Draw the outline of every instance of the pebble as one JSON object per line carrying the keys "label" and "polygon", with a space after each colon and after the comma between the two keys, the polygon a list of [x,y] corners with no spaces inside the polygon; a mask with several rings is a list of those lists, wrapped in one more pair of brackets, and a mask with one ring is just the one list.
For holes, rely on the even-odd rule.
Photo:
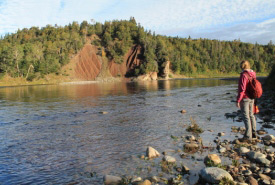
{"label": "pebble", "polygon": [[131,183],[138,182],[142,181],[142,178],[140,177],[136,177],[135,179],[134,177],[131,181]]}
{"label": "pebble", "polygon": [[252,175],[252,172],[249,170],[246,170],[242,171],[242,173],[244,176],[248,176]]}
{"label": "pebble", "polygon": [[219,149],[220,154],[221,153],[222,153],[226,152],[226,148],[222,147]]}
{"label": "pebble", "polygon": [[262,180],[266,180],[270,181],[272,179],[270,177],[264,174],[259,174],[259,176]]}
{"label": "pebble", "polygon": [[218,132],[218,136],[225,136],[225,133],[224,132],[220,132],[219,134]]}
{"label": "pebble", "polygon": [[187,111],[183,109],[184,110],[179,111],[182,113],[186,113]]}
{"label": "pebble", "polygon": [[258,181],[256,179],[251,176],[249,176],[248,179],[249,184],[252,185],[258,185]]}
{"label": "pebble", "polygon": [[256,157],[256,162],[261,163],[259,164],[264,164],[265,166],[269,166],[270,165],[270,161],[268,159],[261,157],[257,158]]}
{"label": "pebble", "polygon": [[240,147],[239,150],[240,155],[241,154],[245,154],[251,151],[249,150],[251,149],[249,149],[245,147]]}
{"label": "pebble", "polygon": [[164,155],[163,160],[169,163],[175,163],[176,161],[177,160],[173,157],[169,156],[165,156]]}
{"label": "pebble", "polygon": [[271,169],[269,168],[265,168],[264,171],[265,174],[267,174],[271,172]]}

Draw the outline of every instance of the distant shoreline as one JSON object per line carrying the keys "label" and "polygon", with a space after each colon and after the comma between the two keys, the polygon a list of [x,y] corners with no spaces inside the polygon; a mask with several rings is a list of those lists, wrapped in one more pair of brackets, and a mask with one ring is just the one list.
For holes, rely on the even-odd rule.
{"label": "distant shoreline", "polygon": [[[86,84],[106,83],[121,82],[127,82],[132,81],[131,79],[123,78],[101,78],[97,80],[91,81],[72,81],[61,79],[55,78],[47,80],[45,79],[36,80],[31,82],[24,80],[26,79],[16,78],[9,78],[4,80],[0,80],[0,88],[9,87],[29,86],[40,85],[65,85]],[[175,75],[171,78],[167,79],[163,79],[161,78],[157,80],[168,80],[189,79],[211,79],[230,80],[238,80],[240,76],[230,75],[213,76],[199,75],[189,76],[179,75]],[[267,78],[267,74],[266,76],[258,76],[257,78],[261,81]],[[134,81],[138,81],[140,80],[132,80]]]}

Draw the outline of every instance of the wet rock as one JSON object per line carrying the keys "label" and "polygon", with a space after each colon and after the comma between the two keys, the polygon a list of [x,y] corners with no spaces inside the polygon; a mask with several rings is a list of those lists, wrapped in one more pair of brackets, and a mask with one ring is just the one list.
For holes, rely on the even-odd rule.
{"label": "wet rock", "polygon": [[206,167],[209,163],[212,164],[216,165],[221,163],[221,161],[220,157],[216,154],[209,154],[205,157],[204,162],[206,165]]}
{"label": "wet rock", "polygon": [[187,111],[183,109],[184,110],[179,111],[183,114],[187,112]]}
{"label": "wet rock", "polygon": [[98,113],[102,114],[108,114],[108,112],[104,111],[102,111]]}
{"label": "wet rock", "polygon": [[251,176],[249,176],[248,179],[248,183],[251,185],[258,185],[258,181],[254,178]]}
{"label": "wet rock", "polygon": [[184,150],[188,152],[192,152],[196,151],[199,147],[199,145],[195,143],[186,143],[184,146]]}
{"label": "wet rock", "polygon": [[190,170],[187,166],[183,165],[182,168],[181,172],[183,173],[181,174],[189,174]]}
{"label": "wet rock", "polygon": [[237,117],[238,115],[238,114],[234,112],[232,113],[225,113],[224,117],[225,116],[227,118],[233,118],[233,119]]}
{"label": "wet rock", "polygon": [[245,154],[251,151],[249,150],[251,149],[249,149],[245,147],[240,147],[239,150],[240,155],[241,154]]}
{"label": "wet rock", "polygon": [[219,134],[218,132],[218,136],[225,136],[225,133],[224,132],[220,132]]}
{"label": "wet rock", "polygon": [[149,146],[147,149],[146,153],[147,157],[151,159],[151,158],[155,158],[160,156],[160,154],[157,150],[152,147]]}
{"label": "wet rock", "polygon": [[264,130],[259,130],[257,131],[258,135],[262,135],[266,134],[266,131]]}
{"label": "wet rock", "polygon": [[119,185],[122,179],[121,177],[109,175],[105,175],[103,178],[104,184],[107,185]]}
{"label": "wet rock", "polygon": [[150,181],[146,179],[145,181],[138,183],[138,185],[151,185],[152,184],[151,181]]}
{"label": "wet rock", "polygon": [[265,124],[263,125],[262,126],[262,127],[267,128],[274,128],[274,126],[270,124]]}
{"label": "wet rock", "polygon": [[164,155],[163,160],[169,163],[175,163],[176,161],[177,160],[173,157],[169,156],[165,156]]}
{"label": "wet rock", "polygon": [[209,168],[205,168],[200,171],[200,175],[202,179],[209,183],[219,183],[222,178],[225,178],[223,177],[230,179],[228,180],[233,180],[232,176],[226,171],[220,168],[216,167],[207,167]]}
{"label": "wet rock", "polygon": [[266,180],[263,180],[262,183],[264,185],[270,185],[271,184],[270,181]]}
{"label": "wet rock", "polygon": [[270,134],[265,136],[264,135],[263,140],[268,141],[274,140],[275,138],[273,135]]}

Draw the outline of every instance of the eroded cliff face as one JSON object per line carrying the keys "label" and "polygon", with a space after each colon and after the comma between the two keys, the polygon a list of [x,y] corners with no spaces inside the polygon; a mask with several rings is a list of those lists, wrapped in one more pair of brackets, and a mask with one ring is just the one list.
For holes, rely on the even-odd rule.
{"label": "eroded cliff face", "polygon": [[[136,45],[132,47],[124,57],[123,63],[119,64],[114,61],[106,61],[108,60],[105,56],[101,57],[102,53],[98,53],[98,47],[94,46],[90,44],[85,44],[81,51],[75,56],[71,60],[69,64],[64,68],[67,72],[72,80],[77,80],[86,81],[95,80],[98,76],[103,77],[105,76],[101,74],[108,74],[107,78],[111,76],[114,77],[130,77],[134,75],[135,69],[139,67],[142,62],[141,55],[142,50],[141,46]],[[104,61],[108,63],[106,65]]]}
{"label": "eroded cliff face", "polygon": [[97,55],[96,52],[97,52],[97,48],[96,47],[91,45],[92,44],[86,44],[83,48],[73,59],[74,61],[75,59],[75,70],[74,68],[76,78],[82,80],[95,80],[95,79],[98,75],[100,72],[102,65],[102,63],[100,59]]}
{"label": "eroded cliff face", "polygon": [[133,46],[124,57],[124,59],[122,64],[118,64],[114,62],[116,61],[111,61],[109,64],[109,69],[112,76],[115,77],[119,76],[124,77],[129,77],[133,76],[134,72],[135,69],[140,66],[141,62],[141,50],[142,50],[141,46],[135,45],[137,46]]}

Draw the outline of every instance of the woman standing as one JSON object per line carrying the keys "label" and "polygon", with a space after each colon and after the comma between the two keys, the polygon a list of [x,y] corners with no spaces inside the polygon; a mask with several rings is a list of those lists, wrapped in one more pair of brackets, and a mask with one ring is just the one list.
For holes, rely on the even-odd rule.
{"label": "woman standing", "polygon": [[242,116],[243,114],[243,119],[246,130],[243,138],[241,139],[244,141],[251,141],[253,137],[254,138],[257,138],[256,133],[256,122],[255,117],[253,112],[254,100],[255,99],[250,99],[247,92],[247,85],[249,81],[253,78],[256,78],[256,73],[252,70],[250,69],[250,65],[248,61],[247,62],[246,60],[241,62],[240,66],[242,70],[241,74],[240,75],[238,86],[238,93],[236,107],[241,108]]}

